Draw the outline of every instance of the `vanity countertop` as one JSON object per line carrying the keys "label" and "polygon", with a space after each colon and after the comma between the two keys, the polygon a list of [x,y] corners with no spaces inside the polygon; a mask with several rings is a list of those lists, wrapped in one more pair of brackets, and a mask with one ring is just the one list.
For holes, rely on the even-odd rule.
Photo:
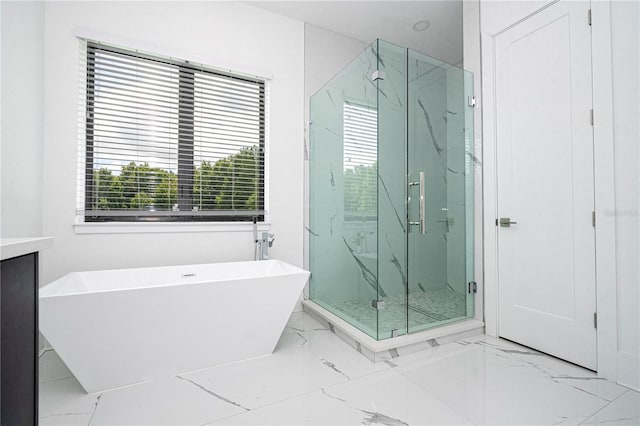
{"label": "vanity countertop", "polygon": [[0,238],[0,254],[1,260],[3,260],[43,250],[53,246],[53,237],[33,237],[29,238]]}

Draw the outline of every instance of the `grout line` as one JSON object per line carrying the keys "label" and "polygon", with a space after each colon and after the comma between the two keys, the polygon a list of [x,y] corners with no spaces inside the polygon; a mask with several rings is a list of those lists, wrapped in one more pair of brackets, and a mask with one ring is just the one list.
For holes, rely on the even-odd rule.
{"label": "grout line", "polygon": [[627,390],[621,394],[617,397],[607,403],[595,412],[587,417],[581,422],[578,424],[583,424],[609,406],[615,401],[619,399],[624,395],[630,391],[628,390]]}
{"label": "grout line", "polygon": [[[418,383],[412,379],[409,375],[409,371],[402,372],[401,370],[397,372],[412,384],[427,395],[433,398],[437,401],[444,406],[448,408],[454,413],[460,417],[464,419],[473,425],[478,424],[468,416],[446,402],[430,391],[424,388]],[[408,362],[410,364],[417,361],[416,360]],[[450,343],[455,343],[454,341]],[[454,353],[458,353],[457,351]],[[464,353],[465,352],[463,348]]]}
{"label": "grout line", "polygon": [[47,384],[63,380],[66,380],[71,378],[75,378],[75,376],[71,375],[63,377],[47,380],[39,381],[39,384]]}
{"label": "grout line", "polygon": [[63,413],[59,413],[49,414],[43,416],[39,416],[38,419],[44,419],[54,417],[60,417],[76,415],[80,416],[83,415],[91,415],[91,412],[67,412]]}
{"label": "grout line", "polygon": [[204,423],[202,426],[212,424],[219,421],[228,419],[243,415],[249,412],[252,412],[273,405],[286,401],[310,394],[318,391],[321,389],[314,389],[309,391],[298,394],[276,401],[272,402],[252,408],[248,409],[249,411],[242,412],[227,416],[215,419],[209,422]]}
{"label": "grout line", "polygon": [[39,354],[38,358],[40,359],[46,352],[53,351],[53,348],[46,348],[42,349],[39,353]]}

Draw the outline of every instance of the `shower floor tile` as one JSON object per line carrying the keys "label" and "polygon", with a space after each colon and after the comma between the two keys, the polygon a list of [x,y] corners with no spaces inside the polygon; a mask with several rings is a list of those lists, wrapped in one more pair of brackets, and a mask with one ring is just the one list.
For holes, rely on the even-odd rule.
{"label": "shower floor tile", "polygon": [[373,364],[308,315],[301,312],[293,314],[273,354],[269,356],[95,394],[87,395],[52,350],[45,352],[40,359],[41,376],[39,421],[41,425],[358,425],[492,424],[600,424],[640,424],[640,397],[638,393],[598,377],[592,372],[509,342],[483,335],[443,345],[428,351]]}
{"label": "shower floor tile", "polygon": [[384,299],[385,304],[383,309],[377,310],[372,308],[371,299],[360,299],[336,303],[332,305],[336,314],[343,318],[350,318],[350,322],[357,324],[361,328],[372,329],[366,334],[373,335],[377,323],[380,336],[391,336],[391,331],[397,329],[403,334],[407,327],[407,321],[410,330],[420,329],[424,325],[443,322],[452,319],[466,317],[466,295],[454,291],[448,288],[442,289],[411,292],[408,297],[409,305],[408,316],[407,312],[407,299],[404,294],[389,296]]}

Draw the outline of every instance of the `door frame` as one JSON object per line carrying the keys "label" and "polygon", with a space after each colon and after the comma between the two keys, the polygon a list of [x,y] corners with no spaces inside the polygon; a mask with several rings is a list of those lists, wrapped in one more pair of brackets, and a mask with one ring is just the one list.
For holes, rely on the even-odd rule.
{"label": "door frame", "polygon": [[[592,18],[592,57],[594,128],[594,185],[596,220],[595,235],[596,259],[596,302],[598,319],[597,336],[597,370],[598,376],[617,381],[617,327],[615,217],[611,212],[615,209],[614,179],[613,112],[611,54],[610,0],[591,1]],[[512,3],[499,2],[501,8],[514,8],[511,12],[502,13],[502,22],[491,22],[483,17],[482,8],[491,9],[492,5],[480,0],[481,20],[482,95],[481,99],[483,115],[482,125],[483,133],[483,191],[484,265],[485,325],[487,335],[499,336],[498,321],[498,242],[495,221],[497,217],[497,165],[495,66],[495,36],[559,1],[539,2],[532,11]],[[492,15],[490,9],[486,16]]]}

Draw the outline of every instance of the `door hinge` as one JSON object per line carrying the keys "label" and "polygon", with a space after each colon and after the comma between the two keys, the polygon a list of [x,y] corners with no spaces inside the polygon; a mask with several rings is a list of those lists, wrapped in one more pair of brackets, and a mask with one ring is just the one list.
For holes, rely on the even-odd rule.
{"label": "door hinge", "polygon": [[592,10],[590,9],[588,9],[588,25],[592,26]]}
{"label": "door hinge", "polygon": [[590,111],[590,123],[593,127],[594,123],[594,112],[592,108]]}
{"label": "door hinge", "polygon": [[386,76],[386,75],[384,71],[377,70],[372,73],[371,78],[372,81],[380,80],[384,80]]}
{"label": "door hinge", "polygon": [[468,96],[468,106],[471,107],[475,107],[476,105],[476,97],[474,96]]}
{"label": "door hinge", "polygon": [[372,308],[379,310],[384,309],[385,304],[384,300],[372,300]]}
{"label": "door hinge", "polygon": [[593,317],[593,322],[594,328],[598,329],[597,328],[597,313],[594,312]]}
{"label": "door hinge", "polygon": [[596,225],[596,215],[595,211],[592,211],[592,226],[595,227]]}
{"label": "door hinge", "polygon": [[472,281],[468,283],[468,293],[473,294],[473,293],[477,293],[477,282],[473,281]]}

